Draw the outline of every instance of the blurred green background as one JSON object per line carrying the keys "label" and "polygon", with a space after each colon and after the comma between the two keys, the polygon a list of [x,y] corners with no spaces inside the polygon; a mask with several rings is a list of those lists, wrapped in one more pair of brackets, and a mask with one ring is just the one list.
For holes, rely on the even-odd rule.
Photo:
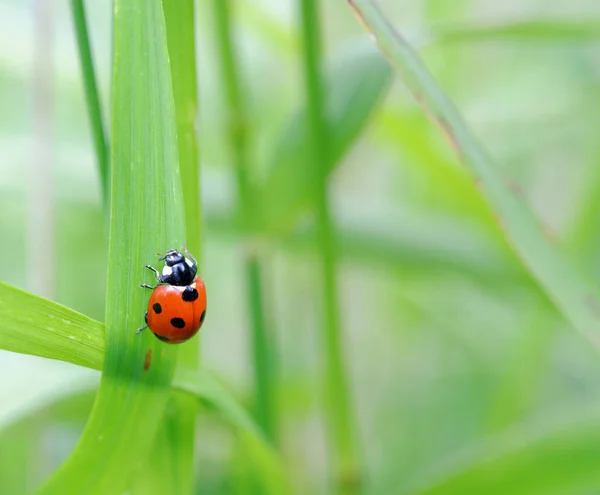
{"label": "blurred green background", "polygon": [[[577,477],[580,456],[600,462],[600,359],[596,351],[567,326],[515,258],[479,192],[436,127],[432,125],[396,77],[368,125],[330,176],[330,200],[340,247],[339,297],[346,363],[368,493],[413,493],[411,487],[432,479],[475,451],[491,457],[532,444],[547,432],[565,432],[533,455],[546,460],[524,473],[514,467],[514,493],[595,493]],[[379,1],[397,28],[418,43],[430,68],[502,169],[500,173],[521,187],[533,208],[585,270],[600,275],[597,241],[600,237],[599,52],[600,27],[589,36],[590,26],[600,15],[599,2],[455,0]],[[52,42],[35,56],[39,41],[34,2],[1,0],[0,9],[0,279],[45,296],[103,322],[104,318],[107,235],[68,1],[51,1],[44,19]],[[240,397],[250,400],[252,379],[243,276],[244,251],[233,216],[236,191],[225,130],[224,107],[212,19],[206,0],[197,1],[197,40],[200,101],[200,150],[205,231],[202,276],[208,286],[211,312],[202,330],[202,361]],[[277,359],[281,450],[298,493],[326,493],[328,476],[320,394],[322,374],[318,343],[319,315],[315,246],[289,233],[264,240],[264,287],[267,318]],[[63,363],[0,352],[0,493],[29,493],[58,466],[73,448],[85,423],[99,374]],[[289,117],[303,105],[296,4],[287,0],[237,1],[234,32],[249,109],[251,161],[261,175]],[[230,431],[206,412],[198,429],[197,493],[221,493],[230,489],[231,467],[237,448]],[[372,44],[343,2],[323,1],[322,5],[326,68],[352,61]],[[87,2],[88,18],[103,105],[108,114],[111,55],[111,2]],[[559,468],[565,472],[560,491],[519,491],[519,480],[543,478]],[[583,430],[598,446],[583,453],[570,442]],[[543,29],[485,30],[486,26],[517,26],[523,21],[537,21]],[[66,402],[54,403],[57,390],[82,391]],[[48,107],[41,114],[34,95],[41,87]],[[41,64],[48,66],[41,83],[34,83]],[[295,232],[312,222],[308,213]]]}

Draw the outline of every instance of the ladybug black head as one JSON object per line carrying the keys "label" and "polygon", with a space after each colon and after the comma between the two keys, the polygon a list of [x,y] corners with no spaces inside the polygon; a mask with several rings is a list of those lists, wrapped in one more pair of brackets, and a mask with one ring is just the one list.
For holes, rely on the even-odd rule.
{"label": "ladybug black head", "polygon": [[165,261],[165,265],[162,270],[161,277],[161,281],[170,285],[183,286],[191,284],[196,276],[197,268],[197,263],[190,254],[191,259],[186,257],[180,252],[176,250],[169,250],[164,257],[159,258],[159,261]]}
{"label": "ladybug black head", "polygon": [[177,264],[185,261],[184,255],[180,252],[176,250],[169,250],[164,257],[159,258],[159,261],[165,261],[166,265],[171,267]]}

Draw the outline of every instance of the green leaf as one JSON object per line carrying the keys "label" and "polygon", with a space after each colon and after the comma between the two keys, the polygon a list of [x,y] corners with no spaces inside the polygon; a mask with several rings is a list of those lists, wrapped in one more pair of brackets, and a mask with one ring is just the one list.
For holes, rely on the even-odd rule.
{"label": "green leaf", "polygon": [[600,461],[600,425],[598,421],[600,410],[596,409],[583,414],[573,411],[560,420],[537,419],[505,435],[492,437],[485,443],[435,471],[428,471],[409,489],[401,491],[412,495],[457,495],[483,493],[487,495],[568,495],[593,492],[600,482],[600,473],[597,468]]}
{"label": "green leaf", "polygon": [[[106,326],[106,351],[101,382],[93,410],[81,440],[70,457],[42,489],[42,493],[121,493],[132,483],[131,474],[148,454],[168,399],[176,360],[177,347],[164,346],[151,332],[135,335],[136,328],[143,325],[143,316],[148,294],[138,287],[140,282],[149,282],[153,278],[143,266],[156,260],[156,253],[182,245],[185,239],[184,213],[179,173],[175,116],[164,19],[160,0],[114,0],[114,35],[112,112],[111,203]],[[151,365],[145,367],[151,355]]]}
{"label": "green leaf", "polygon": [[[330,173],[355,142],[382,98],[392,79],[392,73],[388,64],[377,51],[371,49],[353,50],[330,70],[325,82],[326,91],[324,104],[325,108],[325,117],[330,145],[326,161],[327,173]],[[262,208],[261,219],[263,229],[286,232],[293,229],[298,216],[310,202],[313,186],[310,171],[310,151],[306,109],[303,109],[291,117],[269,160],[269,172],[260,195]]]}
{"label": "green leaf", "polygon": [[105,349],[104,336],[104,328],[102,324],[70,309],[48,300],[23,291],[0,282],[0,348],[5,350],[70,362],[71,363],[96,369],[101,369]]}
{"label": "green leaf", "polygon": [[374,36],[382,51],[424,108],[445,134],[471,173],[494,212],[508,240],[526,268],[565,318],[595,346],[599,347],[600,301],[596,287],[561,250],[556,241],[542,225],[528,206],[518,185],[510,181],[503,181],[498,174],[497,167],[474,136],[453,104],[434,79],[415,52],[394,29],[370,0],[348,0],[349,4],[363,24]]}

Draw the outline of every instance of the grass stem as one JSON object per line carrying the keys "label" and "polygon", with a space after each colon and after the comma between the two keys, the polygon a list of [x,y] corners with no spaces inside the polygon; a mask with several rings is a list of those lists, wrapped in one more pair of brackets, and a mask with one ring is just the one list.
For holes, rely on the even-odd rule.
{"label": "grass stem", "polygon": [[104,209],[108,213],[109,183],[109,146],[103,121],[99,95],[94,68],[86,19],[85,8],[83,0],[71,0],[71,9],[76,35],[84,86],[85,95],[92,133],[93,141],[100,178]]}
{"label": "grass stem", "polygon": [[[226,92],[228,126],[227,131],[229,142],[233,155],[238,196],[238,218],[242,231],[248,233],[255,214],[252,185],[249,178],[248,133],[248,123],[231,30],[231,0],[214,0],[215,29],[219,50],[220,69]],[[245,261],[244,273],[246,284],[247,304],[250,311],[255,389],[256,397],[255,413],[258,422],[270,440],[275,442],[276,432],[276,405],[274,387],[273,353],[270,344],[266,326],[261,277],[261,263],[257,253],[253,251],[248,251]]]}
{"label": "grass stem", "polygon": [[319,23],[318,5],[316,0],[299,0],[302,23],[302,51],[307,103],[307,111],[311,148],[312,170],[315,188],[317,236],[318,248],[320,252],[320,271],[322,291],[323,319],[321,332],[325,370],[325,393],[328,428],[338,491],[345,493],[354,493],[360,491],[360,478],[349,395],[349,389],[342,354],[336,278],[337,270],[337,251],[330,211],[327,184],[329,143],[324,115],[324,93],[321,70],[321,37]]}

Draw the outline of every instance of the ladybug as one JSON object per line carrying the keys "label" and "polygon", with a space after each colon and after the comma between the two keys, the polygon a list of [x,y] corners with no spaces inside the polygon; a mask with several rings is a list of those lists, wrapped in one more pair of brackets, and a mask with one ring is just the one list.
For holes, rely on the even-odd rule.
{"label": "ladybug", "polygon": [[166,261],[161,273],[149,264],[145,267],[154,272],[158,284],[154,286],[141,283],[141,287],[152,290],[145,316],[146,326],[138,329],[136,334],[148,327],[161,341],[172,344],[185,342],[196,334],[202,325],[205,318],[207,303],[205,286],[203,281],[197,274],[197,263],[193,256],[185,249],[186,256],[177,250],[169,250],[165,256],[160,257],[158,261]]}

